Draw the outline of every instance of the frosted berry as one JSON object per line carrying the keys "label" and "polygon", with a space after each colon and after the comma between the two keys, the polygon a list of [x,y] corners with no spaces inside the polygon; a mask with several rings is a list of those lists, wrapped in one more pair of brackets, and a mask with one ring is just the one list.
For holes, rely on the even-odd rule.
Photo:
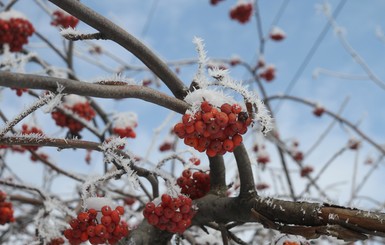
{"label": "frosted berry", "polygon": [[138,119],[136,114],[132,112],[127,112],[125,113],[119,113],[115,115],[112,128],[114,134],[115,134],[122,138],[126,137],[129,138],[136,138],[136,134],[134,130],[137,127],[138,123]]}
{"label": "frosted berry", "polygon": [[273,27],[269,34],[270,38],[275,41],[279,41],[283,40],[286,36],[285,32],[281,29],[278,27]]}

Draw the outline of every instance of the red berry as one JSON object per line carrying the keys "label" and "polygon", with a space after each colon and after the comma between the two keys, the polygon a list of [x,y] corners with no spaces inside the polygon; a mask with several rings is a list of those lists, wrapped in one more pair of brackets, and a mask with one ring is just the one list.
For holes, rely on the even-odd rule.
{"label": "red berry", "polygon": [[112,210],[110,206],[106,205],[102,207],[101,210],[102,214],[106,216],[110,215]]}

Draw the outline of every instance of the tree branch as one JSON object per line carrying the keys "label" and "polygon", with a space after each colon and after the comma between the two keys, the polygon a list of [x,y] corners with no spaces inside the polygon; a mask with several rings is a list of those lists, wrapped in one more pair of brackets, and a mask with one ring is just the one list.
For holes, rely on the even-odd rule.
{"label": "tree branch", "polygon": [[239,174],[240,182],[240,192],[239,197],[253,197],[257,194],[256,193],[255,185],[252,171],[251,164],[248,154],[243,144],[242,142],[242,144],[235,148],[234,150],[234,154],[237,164],[237,166]]}
{"label": "tree branch", "polygon": [[133,54],[138,58],[153,72],[163,81],[172,92],[176,98],[183,99],[187,92],[187,89],[182,82],[167,66],[162,60],[158,57],[146,46],[133,36],[106,18],[87,7],[78,1],[72,0],[49,0],[53,3],[97,30],[101,32],[103,36],[117,43]]}
{"label": "tree branch", "polygon": [[368,234],[378,236],[385,237],[385,213],[375,212],[369,212],[361,210],[326,204],[303,202],[295,202],[282,200],[271,198],[264,198],[258,197],[246,200],[237,198],[219,197],[210,194],[193,202],[198,206],[199,210],[193,220],[193,225],[203,225],[210,222],[224,223],[235,222],[258,222],[262,224],[267,228],[275,229],[281,232],[299,235],[302,235],[308,238],[316,238],[322,235],[332,236],[349,241],[366,239]]}
{"label": "tree branch", "polygon": [[226,173],[223,156],[218,155],[214,157],[209,157],[210,167],[210,187],[212,192],[218,195],[223,196],[225,195],[227,190],[225,177]]}
{"label": "tree branch", "polygon": [[0,72],[0,86],[15,88],[22,88],[41,89],[48,90],[53,92],[57,91],[58,84],[64,87],[63,93],[75,94],[79,95],[103,98],[136,98],[156,104],[182,114],[189,108],[188,104],[181,100],[174,98],[150,88],[137,85],[110,85],[94,84],[78,81],[67,79],[42,76],[36,75],[16,73],[6,72]]}

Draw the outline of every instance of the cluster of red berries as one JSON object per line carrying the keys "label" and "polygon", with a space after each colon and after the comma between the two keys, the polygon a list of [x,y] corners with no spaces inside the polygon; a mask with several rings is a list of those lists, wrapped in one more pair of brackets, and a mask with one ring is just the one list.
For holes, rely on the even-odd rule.
{"label": "cluster of red berries", "polygon": [[191,157],[189,160],[190,162],[196,166],[200,165],[201,162],[199,158],[195,157]]}
{"label": "cluster of red berries", "polygon": [[136,138],[136,134],[132,127],[128,126],[124,128],[113,128],[113,133],[120,136],[122,138],[126,138],[124,137],[131,138]]}
{"label": "cluster of red berries", "polygon": [[252,14],[253,7],[252,3],[240,3],[233,7],[230,11],[230,18],[238,21],[243,24],[249,21],[250,18]]}
{"label": "cluster of red berries", "polygon": [[28,43],[28,37],[32,35],[35,31],[33,26],[28,20],[21,18],[11,18],[8,20],[0,19],[0,46],[3,46],[5,44],[9,44],[10,50],[12,52],[17,52],[21,50],[23,45]]}
{"label": "cluster of red berries", "polygon": [[191,224],[191,220],[195,213],[194,209],[192,207],[192,199],[183,195],[178,195],[180,196],[174,198],[167,194],[163,194],[161,197],[161,202],[157,206],[152,202],[148,202],[145,207],[143,211],[143,216],[147,219],[148,223],[155,226],[161,230],[166,230],[169,232],[182,234]]}
{"label": "cluster of red berries", "polygon": [[[58,110],[54,110],[51,114],[57,125],[63,127],[68,127],[71,133],[76,134],[82,130],[84,126],[79,122],[73,118],[65,114]],[[77,103],[72,106],[64,105],[64,107],[65,107],[80,117],[88,121],[92,120],[95,116],[96,114],[95,112],[88,102],[84,102],[86,103]]]}
{"label": "cluster of red berries", "polygon": [[307,176],[312,172],[314,171],[313,167],[309,166],[306,166],[301,169],[301,174],[300,172],[301,177],[303,177]]}
{"label": "cluster of red berries", "polygon": [[19,145],[9,145],[11,146],[5,145],[0,145],[0,149],[10,149],[14,152],[24,153],[25,152],[25,148]]}
{"label": "cluster of red berries", "polygon": [[71,15],[67,14],[62,11],[58,10],[57,10],[53,12],[53,20],[51,21],[51,25],[60,27],[65,28],[72,27],[70,28],[75,28],[79,21],[77,18]]}
{"label": "cluster of red berries", "polygon": [[64,231],[64,235],[69,241],[71,245],[75,244],[79,244],[88,240],[92,244],[104,244],[108,242],[108,244],[115,244],[129,233],[128,225],[125,221],[121,221],[121,217],[120,216],[124,214],[124,208],[121,206],[117,206],[115,210],[112,210],[111,207],[106,205],[101,208],[101,215],[102,215],[100,219],[97,218],[98,214],[98,211],[94,209],[90,209],[84,212],[80,212],[77,216],[77,218],[71,220],[69,224],[70,224],[71,228],[69,228]]}
{"label": "cluster of red berries", "polygon": [[201,171],[197,171],[193,173],[191,172],[192,171],[187,169],[182,172],[182,176],[181,176],[177,179],[177,183],[178,185],[181,189],[181,193],[188,195],[192,200],[200,198],[204,196],[209,192],[210,188],[210,175],[206,173]]}
{"label": "cluster of red berries", "polygon": [[20,97],[21,95],[22,97],[23,92],[27,92],[29,90],[25,88],[11,88],[11,89],[16,91],[16,95]]}
{"label": "cluster of red berries", "polygon": [[270,31],[269,35],[271,39],[275,41],[279,41],[283,40],[286,36],[284,32],[280,28],[276,27],[275,27]]}
{"label": "cluster of red berries", "polygon": [[159,150],[162,152],[171,150],[173,147],[173,143],[169,142],[165,141],[167,142],[164,142],[161,146],[160,144]]}
{"label": "cluster of red berries", "polygon": [[232,152],[236,147],[240,145],[243,140],[241,135],[247,133],[247,128],[251,123],[251,118],[249,117],[247,112],[243,112],[241,107],[237,104],[231,105],[227,103],[224,104],[218,109],[214,107],[207,101],[203,101],[200,106],[200,110],[193,115],[187,113],[183,115],[182,122],[178,123],[174,126],[174,132],[179,138],[184,139],[184,143],[194,148],[200,152],[206,151],[206,153],[209,157],[213,157],[219,154],[224,154],[227,152]]}
{"label": "cluster of red berries", "polygon": [[299,245],[299,243],[294,241],[290,241],[286,240],[287,241],[284,241],[282,245]]}
{"label": "cluster of red berries", "polygon": [[256,184],[256,189],[259,190],[264,190],[269,188],[270,187],[267,183],[263,182],[259,182],[261,183]]}
{"label": "cluster of red berries", "polygon": [[13,210],[12,203],[8,202],[6,202],[6,193],[0,191],[0,225],[3,225],[7,223],[14,222],[15,220],[13,216]]}
{"label": "cluster of red berries", "polygon": [[361,145],[361,142],[357,139],[353,137],[349,139],[348,144],[349,149],[353,150],[357,150]]}
{"label": "cluster of red berries", "polygon": [[56,237],[58,238],[54,238],[50,240],[47,244],[50,245],[61,245],[65,243],[65,240],[61,237]]}
{"label": "cluster of red berries", "polygon": [[135,113],[129,112],[125,112],[127,113],[120,113],[116,114],[113,122],[112,129],[113,133],[118,136],[122,138],[136,138],[136,134],[134,130],[138,125],[137,120],[137,116]]}
{"label": "cluster of red berries", "polygon": [[[21,134],[26,135],[33,134],[37,134],[42,136],[44,135],[42,130],[41,129],[36,127],[36,126],[29,127],[27,124],[23,124]],[[35,151],[38,149],[38,146],[22,146],[26,149],[32,150]]]}
{"label": "cluster of red berries", "polygon": [[224,1],[222,0],[210,0],[210,4],[213,5],[217,5],[220,1]]}
{"label": "cluster of red berries", "polygon": [[32,155],[30,156],[30,160],[34,162],[36,162],[40,160],[39,157],[43,160],[47,160],[48,159],[48,155],[44,153],[37,153],[38,156]]}
{"label": "cluster of red berries", "polygon": [[275,75],[276,71],[275,67],[271,65],[268,66],[267,65],[259,75],[262,78],[268,82],[269,82],[275,79]]}
{"label": "cluster of red berries", "polygon": [[325,108],[324,107],[320,105],[316,105],[313,110],[313,114],[318,117],[323,116],[321,115],[325,112]]}

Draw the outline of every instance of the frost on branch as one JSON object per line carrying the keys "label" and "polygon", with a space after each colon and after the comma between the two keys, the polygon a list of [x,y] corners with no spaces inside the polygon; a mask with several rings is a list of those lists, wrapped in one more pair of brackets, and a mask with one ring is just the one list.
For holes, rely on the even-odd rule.
{"label": "frost on branch", "polygon": [[122,168],[126,174],[124,175],[128,177],[128,181],[134,189],[138,189],[139,183],[138,177],[135,171],[131,167],[132,164],[134,164],[133,156],[128,155],[128,158],[118,153],[118,152],[125,144],[125,140],[121,138],[117,138],[113,137],[103,143],[101,147],[100,147],[104,154],[104,161],[108,163],[114,162],[115,166],[119,165],[118,170],[120,171],[116,171],[115,176],[121,173]]}
{"label": "frost on branch", "polygon": [[61,35],[65,38],[71,40],[76,38],[82,35],[84,33],[82,33],[74,28],[70,27],[66,28],[62,28],[60,32]]}

